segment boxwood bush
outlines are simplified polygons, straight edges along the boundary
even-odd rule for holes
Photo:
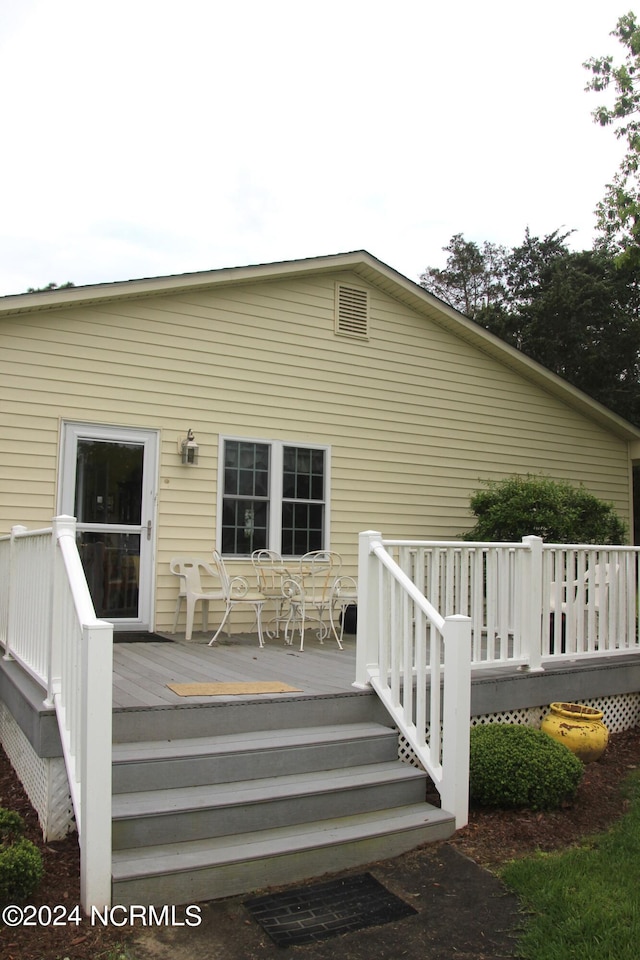
[[[39,850],[33,843],[23,836],[24,830],[24,822],[20,814],[0,807],[0,906],[21,901],[30,895],[41,881],[43,874],[42,858]]]
[[[555,809],[574,797],[584,770],[583,764],[568,748],[540,730],[525,726],[498,723],[478,726],[471,729],[470,768],[470,799],[472,804],[503,808],[528,808],[534,810]]]
[[[464,540],[497,541],[519,541],[523,536],[536,535],[552,543],[587,543],[612,544],[625,542],[626,528],[615,512],[612,504],[600,500],[583,487],[574,487],[569,482],[531,474],[524,476],[511,476],[498,481],[489,481],[471,495],[470,507],[477,520],[475,526],[464,535]]]

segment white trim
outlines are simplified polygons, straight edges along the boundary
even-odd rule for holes
[[[262,444],[270,447],[269,472],[269,526],[267,547],[280,553],[282,552],[281,508],[283,500],[283,447],[300,448],[323,451],[325,455],[324,464],[324,510],[323,549],[329,549],[331,532],[330,528],[331,500],[330,494],[331,462],[331,449],[329,445],[302,440],[280,440],[230,434],[220,434],[218,448],[217,512],[216,547],[222,553],[222,524],[224,493],[225,445],[226,441]]]
[[[112,621],[119,625],[150,629],[154,628],[155,594],[155,575],[157,532],[157,500],[159,457],[159,432],[154,430],[62,420],[61,427],[59,469],[57,499],[57,514],[74,516],[75,498],[75,482],[78,439],[85,438],[116,442],[137,443],[144,446],[143,477],[143,487],[140,526],[134,529],[140,533],[139,617],[133,619],[120,619]],[[91,531],[132,532],[131,526],[115,524],[89,524]],[[147,527],[151,522],[151,538],[147,539]],[[79,530],[88,525],[78,524]]]

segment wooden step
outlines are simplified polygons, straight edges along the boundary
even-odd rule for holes
[[[427,774],[398,759],[398,736],[386,719],[381,722],[375,696],[345,696],[187,708],[176,711],[146,711],[122,724],[114,740],[113,855],[113,903],[187,903],[253,891],[262,887],[304,879],[394,856],[427,841],[445,839],[455,831],[453,816],[426,803]],[[128,727],[135,733],[129,741],[120,739]]]
[[[113,850],[230,835],[259,829],[261,825],[271,828],[337,816],[344,816],[418,802],[425,799],[426,777],[423,772],[397,760],[358,766],[225,783],[121,794],[113,798]]]
[[[232,702],[223,700],[205,703],[143,708],[121,708],[113,711],[113,744],[154,740],[160,732],[165,739],[185,739],[266,730],[289,729],[333,723],[376,722],[391,727],[392,722],[378,697],[370,689],[351,692],[332,695],[311,696],[280,694],[256,698],[235,697]]]
[[[425,842],[435,842],[450,837],[455,829],[453,816],[424,802],[401,807],[257,831],[214,839],[175,843],[115,851],[113,858],[113,902],[122,904],[145,903],[160,906],[166,903],[183,904],[247,893],[271,885],[293,882],[399,855]]]
[[[113,790],[115,794],[229,782],[249,778],[259,778],[392,760],[397,757],[397,734],[388,727],[371,723],[355,723],[306,727],[284,730],[264,730],[218,736],[173,740],[156,740],[114,745]]]

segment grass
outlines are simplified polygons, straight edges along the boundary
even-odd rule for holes
[[[640,773],[635,773],[626,782],[625,787],[630,804],[628,812],[608,832],[588,839],[580,846],[560,853],[542,854],[507,863],[499,872],[503,881],[520,899],[528,915],[518,947],[520,956],[526,960],[638,960],[640,948]]]

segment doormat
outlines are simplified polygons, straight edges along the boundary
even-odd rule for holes
[[[370,874],[364,873],[318,884],[291,889],[277,894],[248,899],[244,904],[254,920],[259,924],[277,946],[284,947],[315,942],[346,933],[403,919],[417,913],[414,908],[389,891]]]
[[[296,688],[280,682],[240,682],[236,683],[228,682],[210,683],[171,683],[166,686],[180,696],[220,696],[302,692],[300,688]]]
[[[114,643],[152,642],[157,642],[172,643],[172,640],[154,633],[144,632],[119,632],[114,631],[113,638]]]

